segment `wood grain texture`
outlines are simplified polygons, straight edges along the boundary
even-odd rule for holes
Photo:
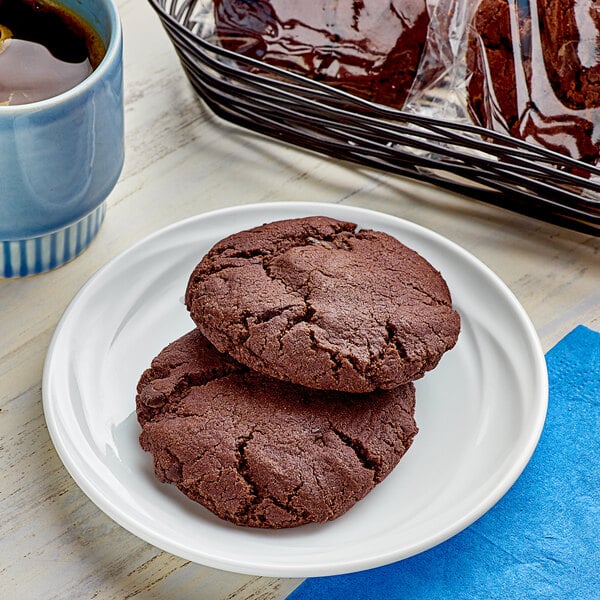
[[[52,273],[19,280],[0,280],[0,463],[3,475],[0,491],[0,588],[5,599],[89,598],[102,599],[153,598],[220,600],[283,600],[300,580],[263,578],[223,572],[186,561],[152,547],[114,523],[81,492],[62,465],[49,438],[42,409],[41,386],[43,364],[55,326],[66,307],[86,280],[112,257],[150,233],[173,222],[212,209],[244,203],[301,200],[362,206],[403,217],[436,231],[463,246],[494,270],[509,286],[530,315],[546,351],[579,322],[600,330],[600,244],[598,240],[484,205],[414,182],[331,160],[248,133],[214,118],[194,95],[181,70],[175,54],[150,7],[140,0],[119,0],[125,39],[126,161],[122,176],[110,197],[108,215],[97,239],[81,257]]]

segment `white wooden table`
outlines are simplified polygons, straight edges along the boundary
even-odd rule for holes
[[[175,54],[151,7],[140,0],[119,0],[125,39],[126,159],[123,175],[110,197],[107,217],[98,238],[80,258],[53,273],[20,280],[0,280],[0,577],[0,596],[9,599],[89,598],[250,599],[283,599],[300,580],[253,577],[223,572],[185,561],[154,548],[115,524],[81,492],[59,460],[47,432],[41,402],[41,380],[43,363],[57,320],[80,287],[103,264],[136,241],[162,227],[195,214],[234,204],[295,200],[340,203],[371,208],[414,221],[457,242],[493,269],[511,288],[530,315],[546,351],[580,322],[600,330],[600,241],[407,180],[331,160],[269,140],[217,120],[195,96],[183,74]]]

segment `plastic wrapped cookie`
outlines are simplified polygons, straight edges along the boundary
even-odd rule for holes
[[[600,63],[597,50],[600,40],[600,5],[593,0],[540,0],[536,3],[526,1],[517,3],[506,0],[480,0],[469,27],[467,57],[468,91],[468,107],[477,124],[528,141],[591,164],[597,164],[600,157],[599,129],[600,125]]]
[[[420,61],[425,45],[430,17],[425,0],[319,0],[214,0],[214,15],[217,37],[224,47],[255,59],[343,89],[357,96],[398,108],[402,107],[417,74]]]

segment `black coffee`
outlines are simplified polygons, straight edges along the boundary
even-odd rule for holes
[[[47,0],[0,0],[0,105],[23,104],[42,100],[59,94],[73,87],[82,81],[97,67],[105,53],[104,44],[95,30],[80,17],[61,5]]]

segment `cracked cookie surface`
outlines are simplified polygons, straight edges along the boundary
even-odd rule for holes
[[[275,222],[235,234],[217,243],[198,264],[190,277],[186,292],[186,304],[195,323],[215,347],[263,374],[312,388],[362,393],[379,389],[388,389],[419,378],[436,366],[444,352],[455,345],[460,327],[459,315],[452,307],[450,292],[440,273],[419,254],[383,232],[357,229],[356,224],[316,216]]]
[[[156,475],[162,481],[174,484],[185,494],[220,517],[239,525],[267,528],[281,528],[331,520],[346,512],[389,474],[410,446],[418,430],[414,419],[415,393],[412,382],[388,391],[379,390],[368,395],[312,390],[260,375],[218,352],[196,328],[169,345],[155,359],[139,380],[136,402],[138,420],[142,428],[140,443],[143,449],[152,453]]]

